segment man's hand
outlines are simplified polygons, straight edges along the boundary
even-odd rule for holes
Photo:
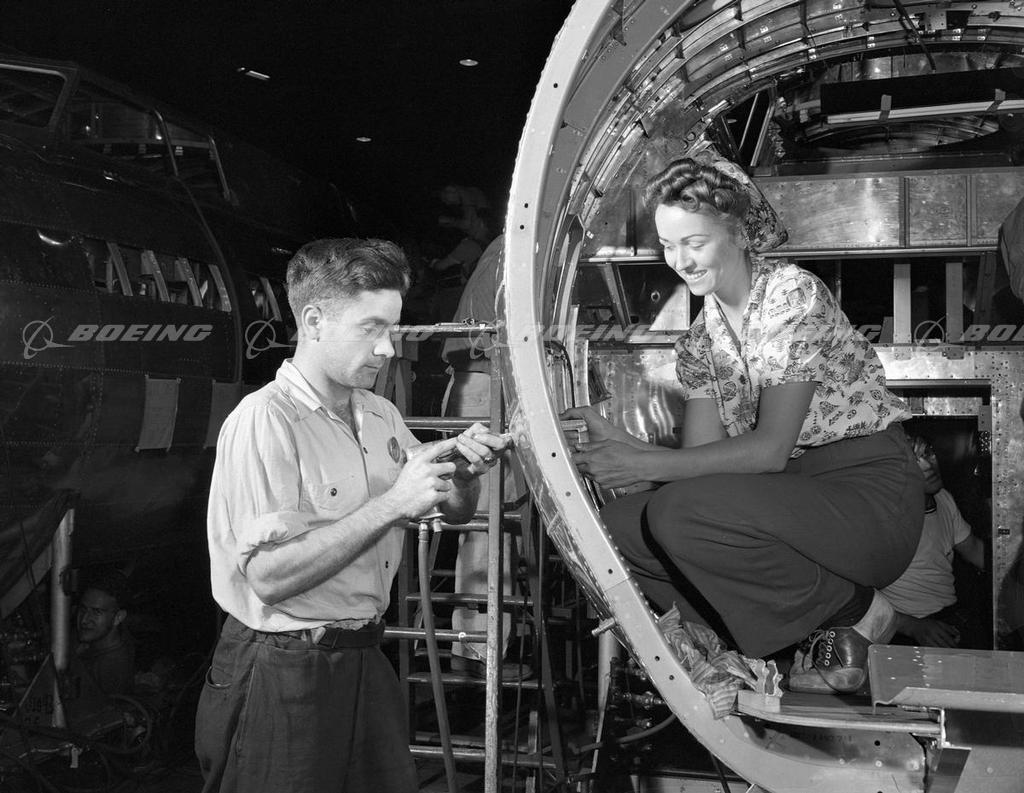
[[[456,463],[451,461],[437,463],[437,459],[456,449],[456,438],[451,438],[436,443],[426,444],[407,450],[407,460],[395,482],[384,497],[403,518],[415,519],[430,512],[440,503],[446,500],[453,486],[450,480],[456,470]]]
[[[900,632],[910,637],[918,646],[939,647],[958,647],[960,638],[959,631],[953,626],[936,619],[924,618],[915,618],[902,615],[902,619],[899,628]]]
[[[491,433],[487,427],[479,423],[475,423],[459,435],[454,437],[455,447],[460,456],[453,458],[456,465],[455,476],[463,481],[478,477],[489,471],[512,446],[511,436],[506,434],[498,435]]]

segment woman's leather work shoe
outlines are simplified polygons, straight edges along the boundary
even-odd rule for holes
[[[823,666],[836,666],[842,669],[841,664],[833,663],[836,657],[835,638],[832,639],[832,650],[828,649],[827,630],[817,630],[797,649],[785,686],[792,692],[822,694],[849,693],[866,694],[868,691],[866,675],[862,675],[861,685],[849,690],[840,689],[834,684],[843,685],[841,678],[846,678],[846,682],[849,683],[858,676],[851,671],[838,675],[830,674],[827,681],[816,662],[816,657],[820,655]],[[829,630],[834,632],[851,631],[853,628],[834,628]]]
[[[817,631],[810,638],[810,646],[806,654],[799,653],[790,676],[789,689],[795,691],[817,691],[821,688],[816,675],[831,689],[839,693],[855,693],[867,682],[868,648],[872,643],[883,643],[890,640],[895,630],[896,615],[891,605],[880,593],[875,591],[872,602],[864,616],[853,626],[833,627]]]
[[[840,693],[854,693],[865,683],[867,676],[868,649],[871,644],[870,640],[851,627],[833,627],[824,631],[812,649],[812,661],[814,668],[829,687]]]

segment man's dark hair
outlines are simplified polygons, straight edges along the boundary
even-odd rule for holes
[[[395,290],[404,296],[410,285],[410,269],[403,250],[392,242],[376,239],[339,238],[317,240],[306,244],[292,257],[287,269],[288,302],[297,321],[304,307],[321,300],[349,299],[364,291]]]
[[[90,589],[102,592],[113,598],[116,602],[118,609],[128,610],[131,599],[131,593],[126,576],[121,572],[114,570],[112,571],[102,571],[94,574],[86,579],[85,585],[81,589],[82,593]]]

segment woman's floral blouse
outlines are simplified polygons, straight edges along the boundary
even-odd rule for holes
[[[726,433],[733,437],[756,428],[760,389],[796,382],[818,383],[791,457],[800,455],[804,447],[821,446],[840,439],[868,435],[911,416],[906,404],[887,389],[883,367],[870,343],[854,329],[821,279],[789,262],[769,261],[755,254],[752,258],[752,286],[738,347],[714,295],[706,296],[703,310],[676,343],[677,375],[686,392],[686,399],[714,398]]]

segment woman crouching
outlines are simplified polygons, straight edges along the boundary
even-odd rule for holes
[[[727,172],[738,173],[731,163],[718,167],[686,159],[675,162],[648,184],[644,199],[654,218],[667,263],[705,303],[701,312],[676,344],[677,374],[686,398],[682,448],[652,447],[603,419],[591,407],[572,410],[565,415],[586,419],[591,439],[573,457],[579,470],[609,488],[645,481],[665,483],[656,490],[620,498],[604,507],[602,517],[648,598],[663,610],[678,602],[686,618],[697,619],[682,593],[694,588],[713,609],[744,655],[770,656],[822,629],[803,674],[791,673],[791,688],[857,690],[865,681],[868,645],[890,638],[896,621],[892,607],[874,591],[898,578],[914,555],[922,525],[923,479],[900,423],[911,416],[905,404],[887,389],[882,365],[870,344],[853,327],[822,281],[790,262],[767,260],[750,249],[758,234],[748,188]]]

